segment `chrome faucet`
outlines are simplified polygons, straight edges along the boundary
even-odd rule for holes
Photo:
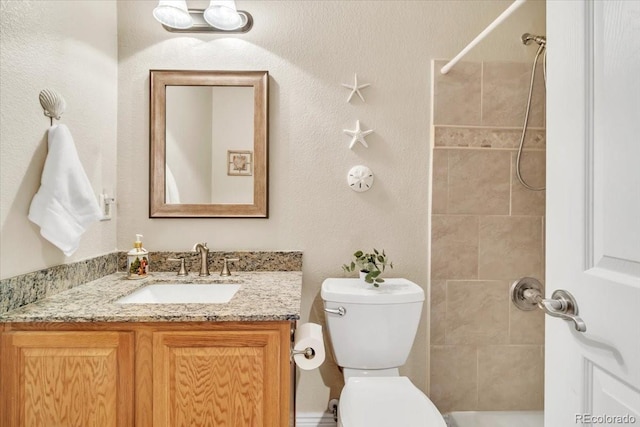
[[[199,276],[209,276],[210,274],[208,266],[208,256],[209,250],[207,247],[207,242],[203,243],[196,243],[193,248],[194,251],[198,251],[200,255],[201,259],[201,264],[200,269]]]

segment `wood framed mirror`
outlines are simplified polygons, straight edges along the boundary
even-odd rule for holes
[[[208,71],[150,70],[150,218],[195,217],[229,217],[266,218],[268,213],[268,71]]]

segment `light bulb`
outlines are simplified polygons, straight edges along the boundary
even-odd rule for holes
[[[185,29],[190,28],[193,24],[193,20],[188,11],[186,0],[159,0],[158,6],[153,11],[153,17],[162,24],[172,28],[181,29]]]
[[[241,27],[243,23],[242,17],[240,15],[237,11],[234,0],[211,0],[209,7],[204,11],[204,18],[207,23],[212,26],[224,30],[228,30],[228,31],[237,29]]]

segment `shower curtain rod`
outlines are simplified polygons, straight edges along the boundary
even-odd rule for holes
[[[523,5],[526,0],[516,0],[475,38],[457,55],[440,69],[442,74],[447,74],[456,63],[492,31],[518,8]]]

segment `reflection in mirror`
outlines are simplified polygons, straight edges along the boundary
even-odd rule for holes
[[[254,91],[252,87],[234,87],[214,86],[210,87],[190,86],[168,86],[166,90],[166,150],[165,203],[170,204],[253,204],[253,181],[251,163],[242,160],[253,152],[253,103]],[[229,170],[229,152],[245,154],[239,156]]]
[[[267,217],[267,72],[179,71],[165,71],[151,70],[151,171],[150,217]]]

